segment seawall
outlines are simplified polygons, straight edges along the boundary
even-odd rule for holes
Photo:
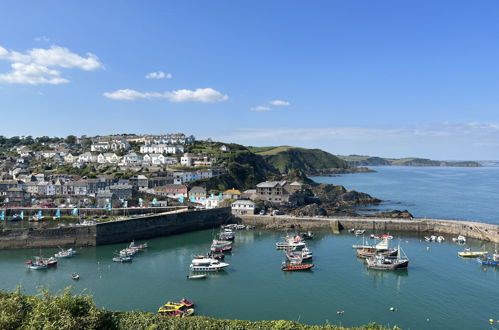
[[[213,228],[231,221],[232,217],[230,208],[221,208],[208,210],[188,210],[184,209],[124,220],[112,221],[89,226],[50,228],[17,228],[0,230],[0,249],[37,248],[54,247],[93,246],[125,242],[146,239],[197,230]]]
[[[499,226],[497,225],[469,221],[434,219],[403,219],[381,218],[367,218],[331,217],[302,217],[276,216],[242,215],[238,216],[244,224],[258,226],[273,230],[302,230],[323,229],[334,230],[334,228],[343,229],[365,229],[374,233],[401,232],[410,232],[428,235],[437,234],[456,236],[461,235],[472,238],[499,243]]]

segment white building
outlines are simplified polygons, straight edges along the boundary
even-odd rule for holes
[[[205,201],[205,208],[207,209],[211,209],[219,207],[219,204],[221,201],[219,197],[213,196],[215,197],[208,197]]]
[[[185,153],[181,158],[181,162],[180,162],[182,166],[191,167],[193,166],[193,159],[194,159],[192,155],[188,153]]]
[[[140,147],[140,152],[143,153],[160,153],[173,154],[182,153],[184,152],[184,148],[183,146],[179,146],[164,144],[147,144]]]
[[[86,152],[78,156],[78,161],[84,163],[90,163],[97,162],[97,156],[89,152]]]
[[[233,203],[232,202],[231,209],[233,214],[243,215],[244,214],[254,214],[255,212],[256,204],[253,202],[249,200],[238,200]]]

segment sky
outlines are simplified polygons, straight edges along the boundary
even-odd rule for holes
[[[0,3],[0,136],[33,136],[102,135],[118,133],[154,134],[180,132],[206,138],[257,146],[286,145],[320,148],[336,154],[356,154],[396,157],[412,156],[446,160],[499,160],[499,2],[490,0],[475,1],[461,0],[323,0],[237,0],[190,1],[147,0],[30,1],[6,0]]]

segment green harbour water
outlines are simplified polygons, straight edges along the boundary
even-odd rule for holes
[[[0,250],[1,289],[11,290],[21,284],[26,293],[36,293],[38,286],[47,286],[54,292],[71,285],[75,293],[83,292],[92,294],[100,307],[113,310],[138,310],[155,312],[160,305],[168,300],[178,300],[185,296],[195,301],[197,314],[211,317],[254,320],[271,319],[286,319],[311,324],[337,324],[355,326],[371,322],[410,329],[493,329],[488,323],[488,318],[499,319],[499,268],[483,267],[475,260],[463,260],[456,255],[464,248],[451,242],[449,236],[444,243],[427,243],[420,237],[400,236],[400,242],[411,261],[408,271],[368,271],[362,260],[357,258],[351,245],[359,243],[359,238],[347,233],[336,235],[326,232],[318,233],[316,239],[308,241],[314,256],[314,267],[312,271],[287,273],[280,270],[283,253],[275,249],[275,243],[281,239],[283,233],[256,230],[238,230],[233,251],[225,260],[231,265],[225,272],[210,274],[207,279],[187,280],[188,268],[193,255],[207,252],[215,231],[207,230],[149,240],[150,248],[137,256],[132,264],[118,264],[111,261],[114,253],[125,244],[77,249],[80,253],[72,259],[61,259],[57,268],[41,271],[28,270],[24,262],[34,255],[38,255],[41,250]],[[473,249],[494,250],[493,244],[470,240]],[[55,253],[58,249],[41,249],[44,256]],[[77,271],[82,278],[74,282],[69,275]],[[391,244],[399,244],[399,234],[391,233],[395,237]],[[398,308],[396,312],[389,311],[390,307]],[[345,311],[340,316],[335,311]]]

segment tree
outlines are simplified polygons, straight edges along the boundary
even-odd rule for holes
[[[70,145],[74,145],[76,142],[76,138],[77,140],[76,136],[72,135],[68,135],[65,139],[65,143],[66,143]]]

